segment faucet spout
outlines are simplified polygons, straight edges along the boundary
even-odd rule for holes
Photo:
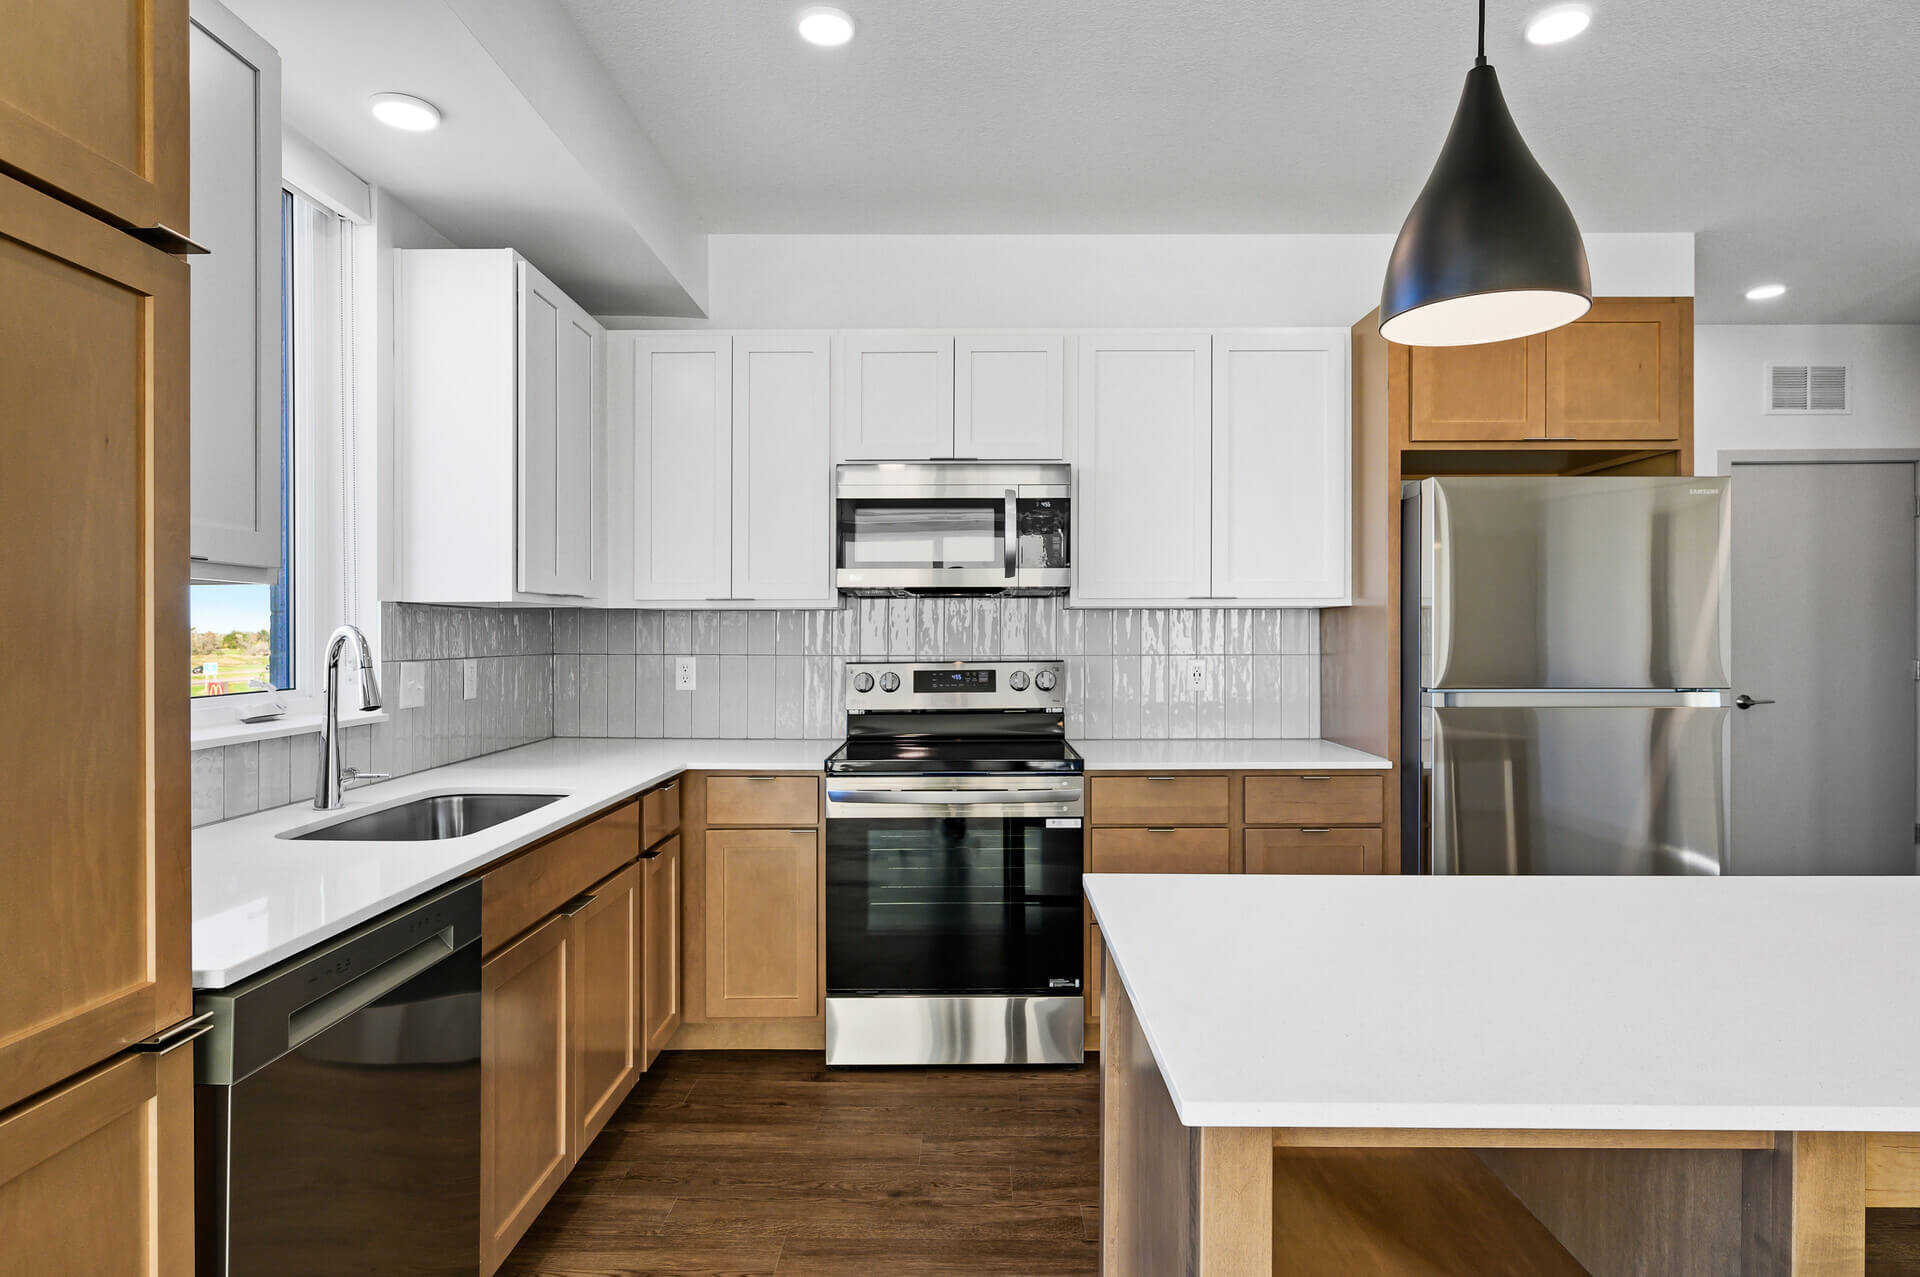
[[[325,694],[325,711],[318,753],[319,771],[315,791],[314,808],[328,811],[341,805],[346,780],[358,774],[342,765],[338,717],[339,663],[346,646],[352,645],[359,674],[361,707],[363,711],[378,710],[383,704],[371,648],[363,633],[354,625],[342,625],[333,632],[324,649],[323,670]]]

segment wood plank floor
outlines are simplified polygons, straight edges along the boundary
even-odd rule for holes
[[[663,1053],[502,1268],[503,1277],[607,1277],[612,1274],[833,1275],[1062,1277],[1098,1271],[1098,1070],[1095,1058],[1082,1068],[1027,1071],[827,1070],[817,1052],[690,1052]]]

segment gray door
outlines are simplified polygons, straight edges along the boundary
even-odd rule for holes
[[[1915,467],[1909,463],[1737,464],[1733,481],[1732,592],[1733,669],[1736,691],[1761,702],[1733,713],[1730,873],[1913,873],[1916,809],[1916,715],[1913,664],[1916,654]]]

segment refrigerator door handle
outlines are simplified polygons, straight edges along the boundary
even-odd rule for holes
[[[1773,698],[1756,698],[1743,693],[1736,697],[1733,703],[1736,708],[1743,710],[1749,709],[1757,705],[1768,705],[1777,703]]]
[[[1422,694],[1424,705],[1434,708],[1566,708],[1727,708],[1731,703],[1725,690],[1679,688],[1662,690],[1634,689],[1425,689]]]

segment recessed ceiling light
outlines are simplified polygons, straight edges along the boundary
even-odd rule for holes
[[[796,28],[802,38],[816,46],[835,47],[846,44],[852,39],[855,29],[852,17],[842,9],[828,6],[811,6],[801,11]]]
[[[1748,300],[1755,301],[1762,301],[1775,299],[1784,295],[1787,290],[1785,284],[1775,283],[1768,283],[1755,286],[1746,291],[1745,295]]]
[[[400,130],[415,132],[431,131],[439,126],[442,117],[438,108],[423,99],[406,94],[387,92],[373,95],[369,102],[372,114],[383,123]]]
[[[1531,43],[1537,45],[1551,45],[1573,39],[1585,31],[1591,23],[1592,11],[1587,5],[1575,3],[1554,5],[1537,13],[1529,20],[1525,29],[1525,37]]]

